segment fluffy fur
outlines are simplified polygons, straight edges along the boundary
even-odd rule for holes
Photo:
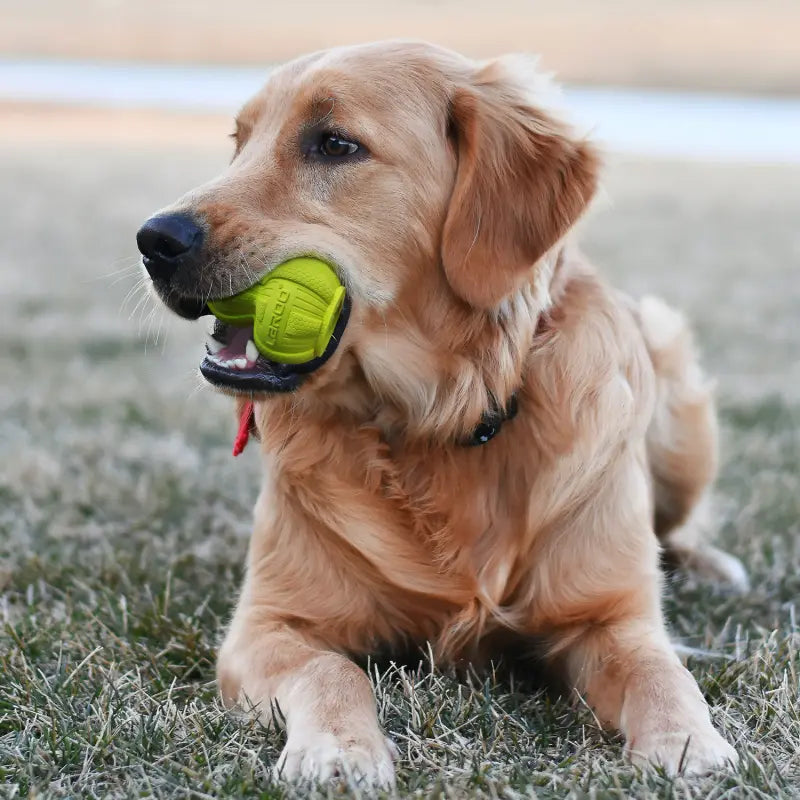
[[[451,661],[490,655],[495,634],[535,638],[604,722],[622,729],[632,758],[659,762],[670,770],[702,771],[737,759],[734,750],[713,730],[705,700],[669,645],[660,607],[659,538],[680,562],[744,582],[739,563],[682,532],[716,470],[716,428],[710,391],[697,366],[685,320],[656,299],[635,302],[612,291],[566,238],[595,192],[600,164],[593,148],[537,103],[540,78],[525,58],[478,63],[424,44],[384,43],[315,54],[282,67],[238,116],[234,162],[221,177],[181,199],[170,210],[189,211],[205,219],[209,250],[204,269],[175,275],[171,292],[198,297],[235,292],[292,254],[315,253],[337,265],[353,301],[351,321],[333,358],[293,395],[255,397],[264,471],[242,593],[219,657],[219,685],[227,703],[252,705],[267,716],[276,701],[286,719],[288,738],[280,768],[284,775],[326,777],[341,769],[382,785],[393,782],[392,749],[379,729],[368,678],[348,657],[431,640],[440,659]],[[332,166],[307,158],[297,142],[316,125],[344,132],[367,147],[369,156]],[[465,447],[461,442],[486,409],[517,392],[519,415],[484,447]]]

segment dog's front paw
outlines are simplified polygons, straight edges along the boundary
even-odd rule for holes
[[[337,736],[327,732],[306,730],[291,734],[275,768],[275,776],[290,781],[310,780],[323,782],[340,777],[349,783],[373,786],[388,789],[393,787],[395,782],[393,761],[396,751],[394,744],[379,731],[371,735]]]
[[[703,774],[716,769],[735,766],[738,761],[738,756],[734,748],[713,729],[702,731],[693,731],[654,732],[639,737],[625,749],[632,762],[641,766],[656,764],[662,766],[668,774],[677,775]]]

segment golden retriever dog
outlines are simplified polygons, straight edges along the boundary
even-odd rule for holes
[[[660,552],[710,575],[745,582],[739,561],[700,542],[690,525],[692,512],[715,475],[716,414],[683,317],[654,297],[635,302],[610,288],[568,239],[595,192],[600,164],[596,150],[547,108],[534,61],[515,56],[480,63],[424,43],[388,42],[319,52],[281,66],[236,118],[234,159],[220,177],[192,191],[145,223],[137,238],[155,291],[172,310],[189,319],[208,313],[206,301],[243,291],[287,258],[310,254],[331,263],[346,288],[350,314],[325,361],[305,370],[245,355],[249,331],[217,322],[201,372],[236,399],[241,426],[259,439],[264,471],[241,594],[218,658],[218,682],[224,701],[270,717],[276,703],[286,720],[287,740],[277,770],[290,779],[351,775],[371,784],[392,785],[394,749],[379,726],[370,681],[351,658],[430,641],[440,663],[489,658],[499,639],[542,642],[542,657],[559,670],[603,722],[622,730],[630,758],[690,774],[737,762],[737,752],[715,731],[704,696],[673,650],[662,614]]]

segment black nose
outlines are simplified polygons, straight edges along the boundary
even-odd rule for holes
[[[203,231],[199,224],[191,215],[178,213],[161,215],[150,218],[140,229],[137,234],[137,246],[144,257],[143,264],[153,279],[167,280],[180,264],[187,264],[197,256],[202,245]]]

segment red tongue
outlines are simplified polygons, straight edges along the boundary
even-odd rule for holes
[[[251,428],[255,423],[254,414],[254,406],[252,401],[247,401],[242,408],[238,430],[233,447],[233,456],[235,457],[241,454],[245,448],[249,439]]]

